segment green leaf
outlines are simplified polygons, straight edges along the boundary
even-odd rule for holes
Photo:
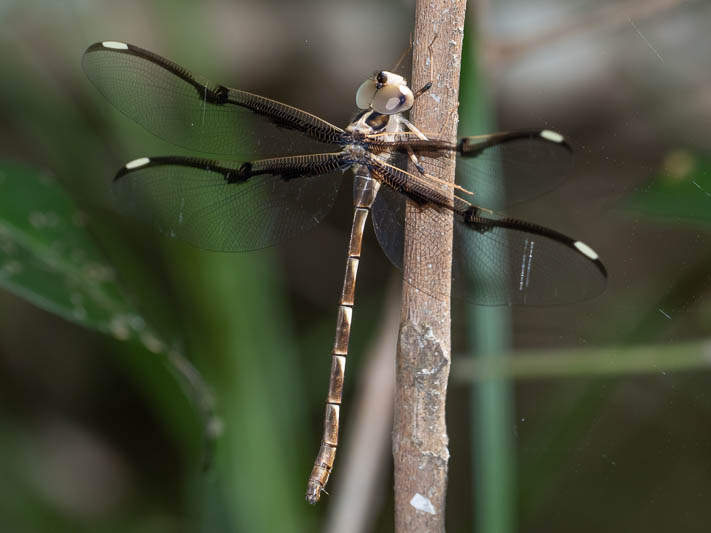
[[[29,169],[18,166],[0,165],[0,285],[43,308],[84,326],[111,334],[120,339],[127,339],[134,335],[138,336],[151,351],[161,351],[160,338],[152,337],[143,320],[125,299],[117,286],[115,273],[89,235],[85,226],[86,218],[74,205],[55,180]]]
[[[0,164],[0,286],[44,309],[83,326],[109,334],[118,339],[139,341],[149,352],[162,355],[166,363],[179,379],[186,393],[196,405],[203,422],[208,439],[213,439],[219,431],[219,422],[215,417],[212,397],[198,372],[180,352],[168,343],[149,325],[125,296],[117,282],[115,270],[106,262],[103,254],[86,228],[86,217],[73,203],[54,179],[30,169],[16,165]]]
[[[697,220],[704,222],[711,222],[711,159],[686,150],[676,150],[669,153],[663,162],[662,167],[650,184],[637,191],[624,202],[623,206],[628,209],[639,211],[652,216]]]

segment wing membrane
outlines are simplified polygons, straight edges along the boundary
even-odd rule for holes
[[[594,251],[582,243],[553,230],[515,219],[493,215],[478,215],[475,207],[467,211],[455,212],[452,277],[452,296],[479,305],[542,305],[563,304],[586,300],[602,293],[606,283],[607,273]],[[374,229],[379,242],[390,261],[401,270],[403,265],[405,197],[386,186],[382,186],[372,210]],[[430,220],[421,225],[422,231],[419,238],[431,244],[428,250],[420,253],[418,259],[426,264],[444,252],[440,235],[428,229],[436,227],[444,212],[427,205],[422,205],[423,215]],[[428,285],[426,280],[406,280],[428,294],[437,295],[437,287]]]
[[[464,187],[474,192],[473,203],[486,208],[498,210],[529,200],[557,188],[568,178],[572,164],[572,150],[562,136],[549,130],[524,130],[476,137],[465,137],[459,141],[460,156],[457,162],[457,181]]]
[[[319,154],[254,161],[248,164],[187,157],[142,158],[129,163],[120,170],[113,184],[120,210],[154,225],[163,234],[179,238],[199,247],[219,251],[243,251],[259,249],[285,241],[315,226],[331,209],[341,181],[344,162],[342,154]]]
[[[82,65],[88,77],[101,93],[118,109],[153,134],[176,145],[197,151],[234,156],[238,158],[249,159],[255,154],[270,155],[282,154],[294,145],[292,130],[297,130],[316,143],[338,143],[344,133],[341,129],[315,116],[293,107],[253,94],[215,84],[151,52],[129,44],[109,42],[91,45],[84,54]],[[305,150],[301,144],[294,150]]]
[[[429,141],[416,140],[410,132],[398,134],[394,142],[379,141],[376,135],[373,145],[375,149],[392,149],[399,152],[410,150],[423,157],[432,158],[431,164],[438,166],[437,158],[457,151],[457,184],[474,193],[467,200],[487,209],[500,210],[536,197],[552,190],[561,185],[568,176],[572,162],[572,150],[561,135],[553,131],[536,129],[515,131],[462,138],[457,144],[433,136]]]

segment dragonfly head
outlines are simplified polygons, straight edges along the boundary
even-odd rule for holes
[[[388,71],[380,71],[374,76],[364,81],[359,88],[356,94],[356,104],[361,109],[372,109],[381,114],[390,115],[401,113],[410,109],[414,102],[414,96],[406,81],[403,77]]]

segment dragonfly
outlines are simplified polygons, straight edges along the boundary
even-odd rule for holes
[[[402,270],[405,202],[410,201],[433,221],[445,215],[454,218],[452,295],[482,305],[545,305],[571,303],[591,298],[603,292],[608,274],[597,253],[587,244],[557,231],[503,214],[506,208],[552,190],[565,180],[572,150],[562,134],[548,129],[531,129],[464,137],[454,142],[434,134],[423,133],[403,115],[430,89],[430,83],[414,92],[401,75],[383,70],[365,80],[356,91],[357,114],[344,129],[308,112],[268,98],[211,82],[152,52],[127,43],[106,40],[89,46],[81,61],[88,78],[111,104],[151,133],[179,147],[215,156],[149,156],[132,160],[119,169],[112,184],[120,210],[149,223],[165,234],[205,249],[224,251],[251,251],[287,241],[319,224],[333,206],[345,170],[353,170],[353,219],[333,345],[323,435],[307,485],[306,500],[313,504],[319,501],[332,471],[337,450],[345,372],[363,233],[370,213],[378,242],[391,262]],[[456,156],[458,184],[448,184],[425,172],[422,161],[434,164]],[[428,232],[426,224],[420,236],[436,255],[442,248],[440,230]],[[417,288],[436,296],[437,288],[417,279]]]

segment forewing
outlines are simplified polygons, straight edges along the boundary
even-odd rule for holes
[[[411,132],[396,134],[394,141],[380,141],[381,137],[375,136],[373,144],[376,149],[392,149],[405,154],[409,149],[420,157],[429,158],[427,163],[436,167],[446,163],[438,159],[457,151],[457,184],[473,194],[465,196],[468,201],[485,208],[499,210],[539,196],[560,186],[569,176],[572,159],[572,150],[561,134],[550,130],[535,129],[514,131],[462,138],[455,144],[428,134],[429,141],[418,140]]]
[[[562,184],[569,176],[572,164],[572,152],[570,147],[561,135],[549,130],[523,130],[461,139],[459,143],[460,155],[457,160],[457,183],[473,193],[473,197],[467,199],[478,206],[498,210],[526,201],[553,190]]]
[[[342,130],[315,116],[282,103],[249,93],[215,84],[198,75],[193,74],[176,64],[151,52],[129,44],[114,42],[104,42],[91,45],[84,54],[82,65],[88,77],[101,93],[119,110],[155,135],[176,145],[201,152],[234,156],[241,159],[250,159],[254,154],[269,155],[308,151],[323,151],[323,143],[337,143],[343,134]],[[301,132],[301,137],[294,130]]]

